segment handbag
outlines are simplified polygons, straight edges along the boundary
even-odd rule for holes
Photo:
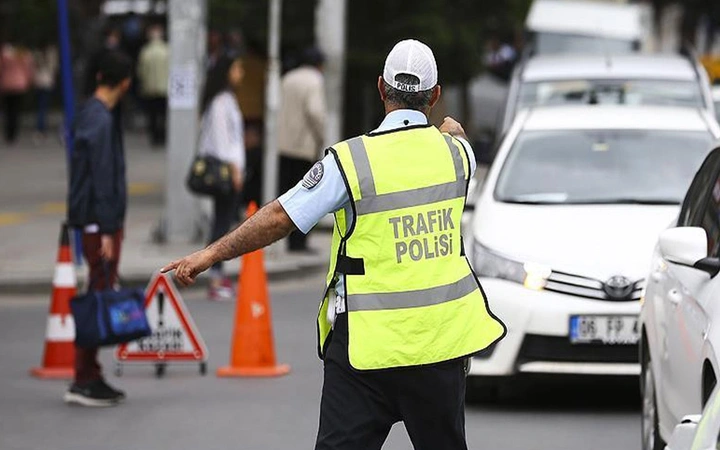
[[[233,192],[232,171],[230,164],[213,156],[207,155],[196,155],[192,164],[186,180],[187,187],[192,192],[199,195],[216,196],[225,196],[229,195]]]
[[[92,348],[115,345],[128,342],[151,335],[152,331],[148,322],[144,308],[145,298],[143,289],[125,289],[115,290],[111,288],[100,291],[94,290],[92,281],[86,294],[76,295],[69,301],[75,324],[75,344],[81,348]]]

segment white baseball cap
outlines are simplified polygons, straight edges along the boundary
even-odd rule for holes
[[[401,91],[408,92],[416,92],[425,91],[433,88],[437,84],[438,78],[438,73],[436,61],[432,51],[428,46],[418,40],[408,39],[399,42],[395,45],[386,58],[383,74],[384,81],[394,88]],[[400,74],[407,74],[416,76],[420,80],[420,84],[410,84],[396,81],[396,76]]]

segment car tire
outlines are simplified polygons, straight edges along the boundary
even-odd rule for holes
[[[642,409],[641,433],[643,450],[664,450],[666,444],[662,439],[659,432],[659,425],[657,403],[657,394],[654,375],[648,349],[644,348],[643,354],[641,371]]]
[[[469,376],[467,377],[466,390],[466,402],[469,404],[489,404],[496,403],[500,398],[500,381],[498,377]]]

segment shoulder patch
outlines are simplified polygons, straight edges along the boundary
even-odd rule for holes
[[[317,186],[322,179],[324,174],[324,167],[322,162],[319,161],[312,166],[312,167],[304,176],[302,181],[302,185],[304,188],[309,190]]]

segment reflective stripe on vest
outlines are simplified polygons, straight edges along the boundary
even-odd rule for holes
[[[348,301],[353,303],[353,311],[364,311],[420,307],[433,305],[462,298],[478,289],[477,282],[473,274],[469,274],[455,283],[421,290],[391,293],[357,294],[348,295]]]
[[[361,137],[352,138],[348,142],[350,151],[360,182],[362,197],[356,204],[356,211],[359,215],[379,212],[437,202],[449,198],[464,196],[467,184],[464,173],[463,162],[460,151],[449,136],[444,136],[452,155],[456,176],[456,180],[452,182],[398,192],[376,195],[374,180],[365,147]]]

